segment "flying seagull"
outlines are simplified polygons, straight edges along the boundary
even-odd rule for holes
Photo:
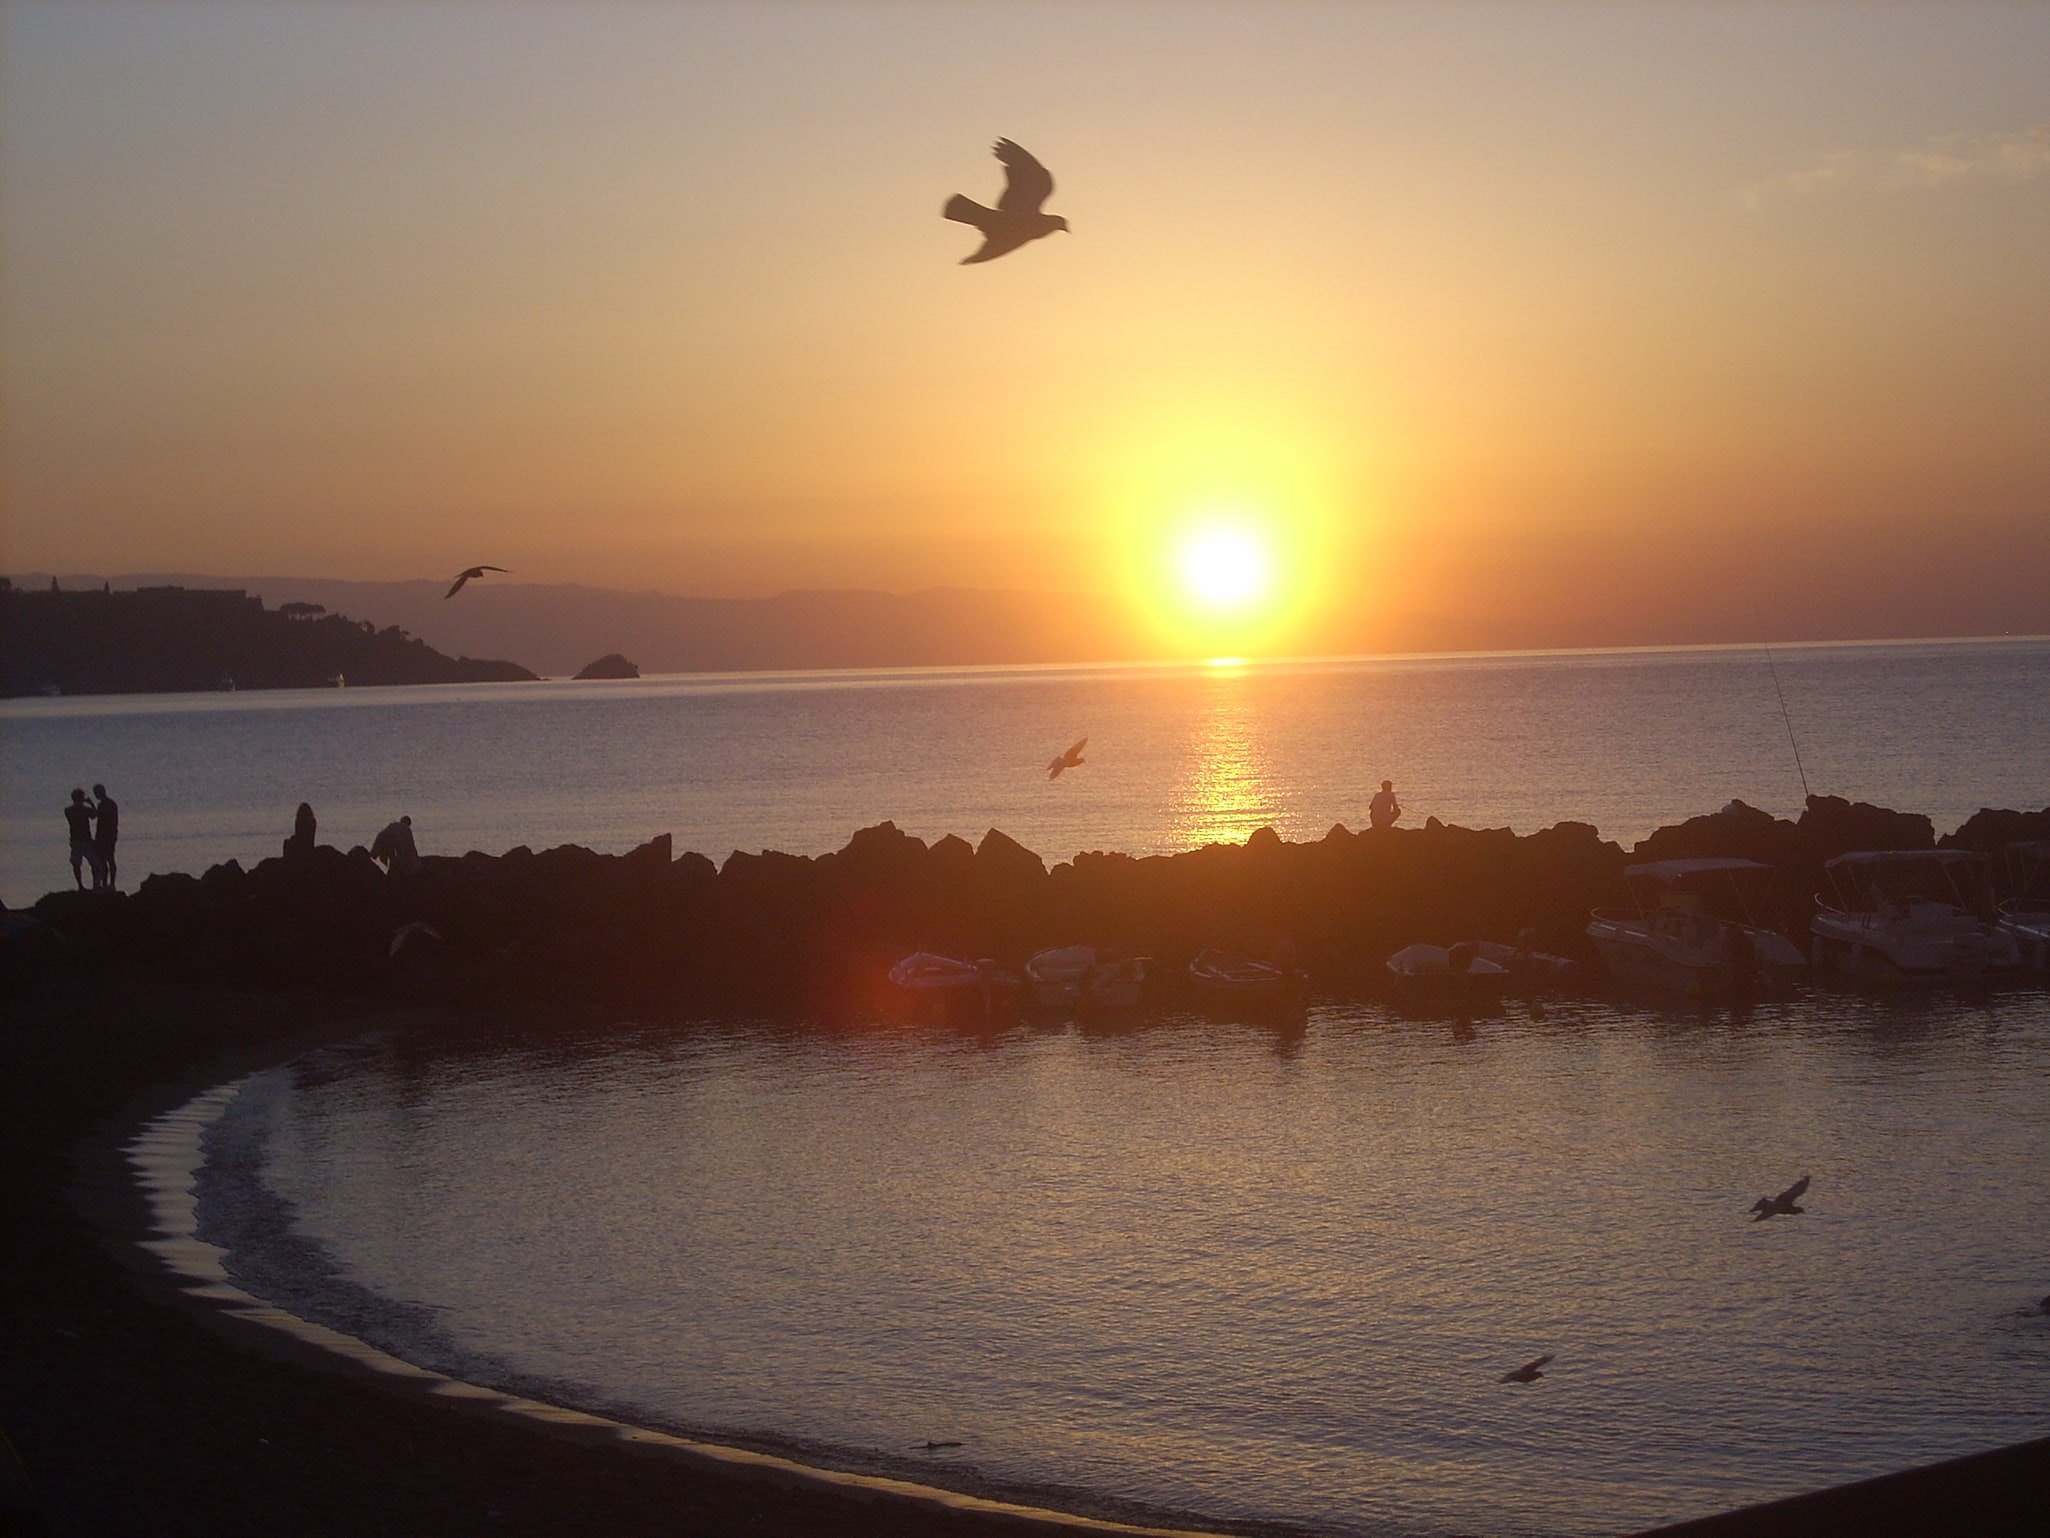
[[[417,939],[422,939],[440,942],[443,937],[432,927],[423,921],[413,921],[395,930],[391,938],[389,952],[390,957],[396,958],[409,943]]]
[[[1759,1198],[1752,1206],[1753,1222],[1779,1215],[1792,1215],[1802,1213],[1805,1209],[1796,1204],[1809,1187],[1810,1177],[1805,1175],[1796,1182],[1775,1196]]]
[[[1555,1358],[1547,1353],[1503,1375],[1498,1381],[1502,1383],[1531,1383],[1545,1376],[1541,1369]]]
[[[1088,739],[1085,735],[1061,755],[1052,760],[1048,768],[1048,779],[1057,779],[1065,770],[1082,765],[1085,761],[1081,755]]]
[[[994,156],[1007,168],[1006,186],[994,209],[987,208],[962,195],[953,195],[942,208],[945,219],[971,225],[982,231],[985,242],[961,264],[988,262],[1040,237],[1070,229],[1066,218],[1042,213],[1042,206],[1053,190],[1053,177],[1038,160],[1010,139],[998,139],[993,148]]]
[[[456,577],[452,585],[444,595],[444,599],[451,598],[464,587],[469,580],[480,578],[486,571],[503,573],[506,569],[488,565],[478,565],[466,569]]]

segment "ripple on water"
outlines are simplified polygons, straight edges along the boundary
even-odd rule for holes
[[[2050,1430],[2050,1322],[2025,1312],[2050,1284],[2050,1191],[2040,1177],[2050,1151],[2050,999],[2038,991],[1978,1000],[1803,997],[1744,1017],[1567,1004],[1546,1021],[1489,1021],[1473,1044],[1366,1007],[1321,1007],[1302,1036],[1182,1019],[1110,1035],[1019,1029],[990,1042],[925,1033],[824,1033],[707,1024],[568,1044],[385,1041],[307,1058],[243,1099],[225,1123],[294,1244],[239,1257],[315,1312],[344,1292],[393,1304],[377,1321],[400,1352],[663,1427],[733,1433],[888,1468],[929,1437],[964,1440],[959,1456],[909,1465],[1204,1514],[1366,1533],[1623,1531],[2015,1441]],[[1816,1178],[1802,1217],[1751,1223],[1748,1203],[1807,1171]],[[1538,1384],[1501,1386],[1500,1372],[1546,1350],[1558,1355]]]

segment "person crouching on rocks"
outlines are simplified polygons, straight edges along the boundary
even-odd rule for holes
[[[86,887],[82,868],[89,865],[93,876],[92,886],[96,888],[103,884],[104,874],[99,853],[94,841],[93,820],[94,810],[82,788],[73,788],[70,803],[63,809],[68,828],[70,862],[77,887],[82,890]]]
[[[417,851],[409,815],[403,815],[380,831],[370,848],[372,858],[384,864],[389,874],[396,876],[411,876],[423,866]]]
[[[1384,780],[1379,791],[1371,800],[1369,806],[1369,818],[1371,827],[1378,829],[1392,826],[1401,816],[1402,810],[1394,793],[1392,781]]]

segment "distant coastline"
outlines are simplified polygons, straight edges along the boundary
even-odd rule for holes
[[[271,609],[243,590],[173,586],[67,591],[56,580],[41,590],[18,588],[0,578],[0,695],[146,693],[535,680],[536,674],[512,662],[449,657],[393,625],[381,629],[305,601]]]
[[[709,597],[495,577],[447,601],[445,580],[363,581],[270,575],[135,572],[55,577],[64,588],[238,588],[275,608],[313,603],[384,629],[395,627],[452,656],[512,657],[545,677],[569,677],[594,658],[623,653],[646,675],[915,667],[1046,666],[1185,661],[1235,650],[1196,651],[1152,631],[1131,605],[1103,593],[1026,591],[1004,587],[998,571],[986,587],[890,592],[848,589],[791,591],[763,597]],[[2006,639],[2050,633],[2050,601],[2031,607],[1989,607],[1969,632],[1913,609],[1848,617],[1786,607],[1762,630],[1755,615],[1719,616],[1682,608],[1655,617],[1584,610],[1557,624],[1537,627],[1507,616],[1438,614],[1379,609],[1305,626],[1262,653],[1298,657],[1359,657],[1902,642],[1937,639]],[[17,591],[47,589],[50,573],[16,573]]]

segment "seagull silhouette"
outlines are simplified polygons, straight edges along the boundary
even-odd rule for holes
[[[1498,1381],[1502,1383],[1530,1383],[1542,1378],[1545,1374],[1540,1370],[1554,1359],[1553,1355],[1547,1353],[1503,1375]]]
[[[1079,766],[1086,762],[1081,755],[1088,739],[1085,735],[1061,755],[1052,760],[1048,768],[1048,779],[1057,779],[1065,770]]]
[[[478,565],[466,569],[456,577],[452,585],[444,595],[444,599],[451,598],[464,587],[469,580],[480,578],[486,571],[503,573],[506,569],[488,565]]]
[[[1805,1175],[1796,1182],[1775,1196],[1759,1198],[1750,1210],[1753,1214],[1753,1222],[1779,1215],[1792,1215],[1802,1213],[1805,1209],[1796,1204],[1809,1187],[1810,1177]]]
[[[1010,139],[999,139],[992,148],[995,156],[1007,169],[1006,187],[993,210],[957,193],[944,204],[943,217],[977,227],[985,236],[983,245],[962,261],[964,265],[990,261],[1047,234],[1070,229],[1066,218],[1043,213],[1042,206],[1053,190],[1053,177],[1038,160]]]
[[[443,937],[432,927],[423,921],[413,921],[395,930],[391,938],[389,956],[395,958],[411,942],[417,939],[426,939],[440,942]]]

